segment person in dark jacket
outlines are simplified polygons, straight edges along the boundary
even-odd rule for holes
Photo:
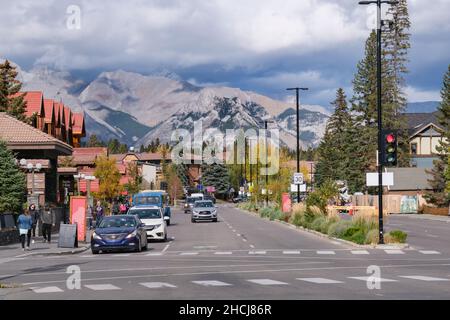
[[[120,208],[117,200],[115,200],[112,205],[112,211],[111,209],[112,215],[118,215],[120,211]]]
[[[101,201],[97,201],[97,205],[95,211],[96,219],[96,223],[99,224],[104,215],[104,209],[102,205],[101,206]]]
[[[39,212],[36,207],[35,204],[31,204],[29,207],[29,213],[31,217],[32,221],[32,236],[35,237],[36,237],[36,227],[39,221],[39,216],[40,216]]]
[[[51,239],[52,227],[55,226],[55,220],[54,213],[53,213],[48,205],[45,205],[44,211],[43,212],[41,216],[42,227],[42,231],[44,239],[43,241],[44,243],[46,242],[51,243]]]
[[[31,230],[33,225],[32,220],[32,218],[28,210],[24,212],[18,218],[18,225],[20,236],[21,243],[22,247],[22,250],[25,251],[25,236],[27,239],[27,250],[30,250],[31,234]]]

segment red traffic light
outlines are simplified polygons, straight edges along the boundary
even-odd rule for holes
[[[386,141],[389,143],[394,143],[396,139],[394,134],[388,134],[386,137]]]

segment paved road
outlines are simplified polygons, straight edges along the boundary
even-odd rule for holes
[[[0,283],[20,285],[14,289],[0,289],[0,299],[213,299],[450,299],[450,256],[443,246],[436,246],[431,242],[411,250],[388,250],[372,249],[364,250],[350,247],[247,214],[228,205],[219,207],[220,220],[216,223],[190,223],[190,216],[175,210],[169,232],[170,243],[151,243],[149,251],[140,253],[102,254],[94,256],[88,252],[72,256],[52,257],[37,256],[0,261]],[[78,266],[81,271],[81,290],[71,289],[67,285],[69,266]],[[381,289],[368,289],[368,266],[379,266],[381,274],[374,274],[380,282]],[[388,223],[402,223],[393,219]]]

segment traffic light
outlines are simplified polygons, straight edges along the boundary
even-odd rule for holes
[[[397,136],[397,132],[393,130],[383,130],[382,133],[383,144],[382,145],[382,164],[386,166],[396,166],[397,164],[397,143],[398,145]]]

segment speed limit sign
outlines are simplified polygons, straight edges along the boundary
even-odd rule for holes
[[[303,173],[294,173],[293,180],[293,184],[298,185],[302,185],[304,182],[304,178]]]

